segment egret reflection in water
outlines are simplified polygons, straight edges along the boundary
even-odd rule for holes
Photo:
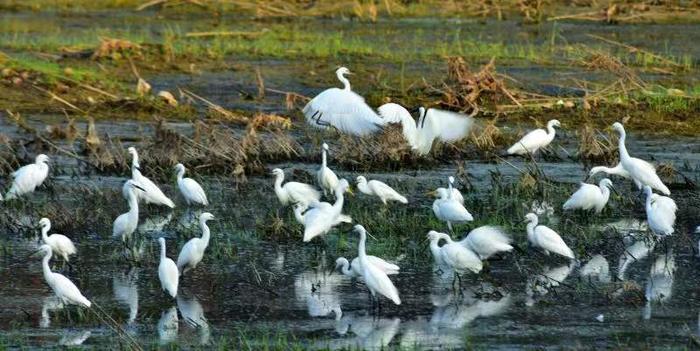
[[[179,328],[179,321],[177,309],[174,305],[172,307],[162,312],[162,313],[157,325],[157,329],[160,343],[165,344],[171,343],[177,340]]]
[[[133,267],[126,275],[123,272],[117,273],[113,276],[113,292],[115,300],[125,305],[129,308],[129,313],[128,324],[133,323],[136,319],[138,312],[139,304],[138,281],[139,268]]]
[[[644,319],[650,319],[652,311],[652,304],[668,302],[672,296],[674,279],[674,275],[676,268],[675,258],[672,252],[667,254],[659,255],[652,264],[650,269],[650,273],[646,283],[645,296],[647,301],[643,313]]]

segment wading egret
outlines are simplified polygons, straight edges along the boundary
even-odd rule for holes
[[[320,201],[321,193],[312,186],[304,183],[296,182],[288,182],[282,185],[285,176],[283,169],[276,168],[271,172],[275,177],[274,190],[281,204],[285,206],[289,204],[301,204],[305,207],[308,207],[310,203]]]
[[[448,189],[440,188],[435,191],[435,193],[439,198],[433,202],[432,208],[436,217],[442,221],[447,222],[449,230],[452,230],[452,223],[458,223],[472,221],[473,217],[459,201],[451,197],[451,191]]]
[[[481,260],[487,259],[493,255],[500,252],[508,252],[513,250],[513,246],[510,245],[511,239],[502,228],[494,226],[481,226],[469,232],[465,239],[461,240],[459,243],[477,254]]]
[[[316,202],[311,204],[311,208],[304,214],[304,230],[303,241],[308,242],[316,237],[327,233],[336,225],[344,221],[341,213],[344,205],[344,194],[349,188],[349,184],[346,179],[341,179],[335,191],[336,200],[333,205],[323,202]]]
[[[600,181],[598,186],[586,183],[582,183],[579,189],[564,203],[563,208],[565,210],[571,210],[580,209],[586,211],[592,209],[594,209],[596,213],[600,213],[608,202],[610,195],[610,188],[612,188],[612,182],[607,178],[605,178]]]
[[[43,242],[51,247],[53,252],[60,256],[67,262],[69,262],[69,256],[75,254],[77,251],[75,246],[71,240],[67,237],[61,234],[57,234],[47,235],[51,228],[51,221],[47,218],[42,218],[39,222],[42,228],[41,231]]]
[[[132,180],[128,180],[125,184],[123,188],[127,190],[127,194],[129,209],[129,211],[117,217],[113,223],[113,232],[112,230],[113,237],[121,237],[124,241],[130,238],[135,231],[138,225],[139,215],[139,210],[137,196],[137,192],[141,192],[144,190]]]
[[[601,172],[605,173],[609,175],[616,175],[627,179],[631,178],[630,174],[624,168],[620,162],[617,165],[611,168],[603,166],[592,167],[589,173],[589,177],[592,177]]]
[[[294,212],[295,218],[299,224],[305,225],[305,221],[306,213],[307,208],[300,204],[296,204],[293,211]],[[336,220],[333,225],[337,225],[341,223],[352,223],[352,219],[349,215],[340,214]],[[334,205],[324,202],[317,202],[319,203],[314,203],[312,207],[318,208],[321,207],[326,208],[330,208]]]
[[[508,155],[520,155],[535,154],[538,150],[547,146],[553,141],[556,132],[554,127],[560,127],[560,122],[554,118],[547,123],[547,130],[541,129],[537,129],[529,132],[507,150]]]
[[[339,257],[336,261],[336,268],[340,270],[344,275],[351,277],[356,277],[361,276],[362,273],[360,265],[359,257],[354,258],[350,263],[345,257]],[[367,258],[369,263],[374,265],[388,275],[399,274],[400,267],[394,264],[388,262],[381,258],[372,255],[368,255]]]
[[[643,187],[646,195],[645,208],[649,227],[654,233],[660,236],[665,236],[673,234],[677,208],[675,202],[669,197],[657,195],[652,193],[651,187],[647,185]]]
[[[663,183],[657,174],[654,166],[648,162],[637,158],[631,157],[628,152],[625,144],[626,134],[625,130],[622,124],[618,122],[613,124],[613,129],[619,133],[619,156],[621,165],[629,174],[634,181],[638,188],[642,189],[642,186],[647,185],[654,189],[655,189],[666,195],[670,195],[670,190]]]
[[[166,246],[165,239],[161,237],[158,239],[160,246],[160,261],[158,269],[158,274],[162,289],[168,293],[171,297],[175,298],[177,294],[179,275],[178,268],[172,259],[168,258],[166,255]]]
[[[75,284],[67,278],[61,274],[52,272],[49,266],[49,261],[52,255],[52,248],[48,245],[45,244],[40,247],[40,251],[44,253],[42,264],[44,277],[47,283],[51,288],[56,296],[65,304],[74,304],[90,308],[92,303],[86,298],[82,294]]]
[[[527,222],[527,234],[528,240],[533,246],[541,248],[547,256],[551,252],[552,252],[573,260],[575,257],[572,251],[562,239],[558,233],[544,225],[538,225],[538,217],[534,213],[530,213],[525,216],[525,222]]]
[[[445,142],[455,142],[467,137],[474,124],[473,116],[477,113],[477,109],[469,116],[458,113],[436,109],[420,107],[418,120],[414,120],[410,113],[402,106],[395,103],[387,103],[378,108],[379,115],[383,118],[384,123],[401,123],[404,137],[413,150],[422,155],[429,154],[435,139]]]
[[[356,225],[353,230],[358,233],[360,237],[358,248],[358,255],[361,271],[361,275],[372,296],[375,297],[377,293],[384,296],[392,301],[397,305],[401,304],[398,291],[386,273],[371,263],[366,253],[366,229],[361,225]]]
[[[320,168],[317,173],[317,180],[319,185],[322,189],[325,196],[329,193],[333,194],[337,186],[339,181],[337,176],[331,169],[327,167],[327,156],[329,149],[328,144],[324,143],[322,145],[322,163]]]
[[[140,171],[140,167],[138,153],[134,147],[129,147],[128,151],[132,156],[132,178],[133,182],[144,190],[141,192],[137,193],[137,199],[142,200],[147,204],[151,203],[152,204],[166,206],[173,209],[175,206],[172,200],[171,200],[148,178],[142,175]],[[125,198],[128,198],[128,188],[125,183],[123,190],[123,194]]]
[[[13,182],[10,189],[6,195],[5,200],[17,198],[25,194],[32,192],[45,181],[48,175],[49,169],[48,163],[50,158],[44,154],[36,155],[35,163],[26,165],[20,168],[11,174],[13,178]]]
[[[407,199],[392,188],[386,184],[380,181],[376,180],[372,180],[368,181],[364,176],[358,176],[356,179],[357,183],[357,187],[359,191],[365,194],[379,197],[383,204],[387,205],[387,201],[397,201],[404,204],[408,203]]]
[[[319,128],[326,128],[333,127],[342,132],[360,136],[371,134],[381,129],[384,123],[371,107],[367,105],[363,98],[351,90],[350,81],[343,75],[350,74],[350,70],[344,67],[340,67],[336,72],[337,79],[345,85],[343,89],[335,88],[331,88],[324,91],[315,97],[302,109],[308,123],[313,126]]]
[[[201,238],[192,238],[182,247],[177,260],[177,267],[181,275],[184,275],[188,270],[193,269],[200,263],[203,258],[206,249],[209,243],[210,237],[210,230],[206,223],[209,220],[215,219],[211,213],[205,212],[200,215],[199,222],[202,233]]]
[[[447,241],[443,246],[439,247],[441,260],[448,267],[452,269],[457,273],[463,273],[467,271],[479,274],[483,267],[482,263],[477,254],[470,249],[460,243],[453,241],[450,236],[444,233],[440,233],[435,231],[430,231],[427,236],[431,243],[436,242],[441,238]]]
[[[208,206],[208,202],[207,197],[202,187],[194,180],[190,178],[183,178],[186,170],[184,166],[179,162],[175,167],[177,175],[177,181],[178,187],[182,195],[186,201],[188,205],[195,204],[204,206]]]

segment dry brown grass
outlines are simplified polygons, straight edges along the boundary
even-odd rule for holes
[[[602,133],[586,123],[576,132],[579,140],[577,157],[585,164],[592,163],[605,164],[616,164],[618,155],[617,150],[617,140],[614,135],[607,133]]]

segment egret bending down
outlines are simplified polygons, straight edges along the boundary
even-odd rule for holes
[[[470,231],[466,237],[462,240],[459,243],[477,254],[481,260],[487,259],[493,255],[500,252],[508,252],[513,250],[513,246],[510,245],[512,240],[503,230],[502,228],[494,226],[481,226]]]
[[[356,179],[358,188],[362,193],[379,197],[379,198],[385,206],[388,201],[397,201],[404,204],[408,203],[407,199],[392,188],[386,184],[380,181],[376,180],[372,180],[368,181],[364,176],[358,176]]]
[[[201,238],[192,238],[182,247],[177,260],[177,267],[181,275],[184,275],[188,270],[193,269],[202,261],[205,251],[208,246],[210,239],[210,230],[206,223],[209,220],[215,219],[211,213],[205,212],[200,215],[199,220],[202,233]]]
[[[482,270],[483,266],[481,261],[477,254],[466,246],[452,240],[450,236],[444,233],[440,233],[435,231],[429,231],[427,236],[432,245],[442,239],[446,240],[446,242],[443,246],[439,247],[439,252],[440,262],[452,269],[457,273],[463,273],[467,271],[470,271],[477,274]]]
[[[621,163],[618,162],[618,164],[612,168],[601,166],[592,167],[589,173],[589,177],[592,177],[601,172],[605,173],[609,175],[616,175],[627,179],[631,178],[630,174],[624,168]]]
[[[642,186],[647,185],[666,195],[670,195],[670,191],[656,173],[655,167],[648,162],[638,158],[631,157],[628,152],[625,143],[626,133],[622,124],[616,121],[613,125],[613,129],[619,133],[619,154],[620,162],[625,171],[627,171],[639,189],[642,189]]]
[[[276,168],[271,172],[275,177],[274,190],[281,204],[285,206],[289,204],[300,204],[307,208],[311,203],[320,201],[321,196],[318,190],[308,184],[297,182],[288,182],[283,185],[281,184],[284,180],[284,170]]]
[[[336,261],[336,269],[340,269],[343,274],[349,277],[357,277],[362,275],[362,269],[361,269],[359,257],[354,258],[350,263],[345,257],[339,257]],[[367,258],[369,263],[375,266],[388,275],[399,274],[400,267],[394,264],[390,263],[379,257],[368,255]]]
[[[174,261],[166,256],[166,246],[165,239],[162,237],[158,239],[160,246],[160,261],[158,269],[158,274],[162,289],[168,293],[171,297],[175,298],[177,295],[179,275],[178,269]]]
[[[536,129],[529,132],[507,150],[508,155],[520,155],[535,154],[538,150],[547,146],[553,141],[556,133],[554,127],[560,127],[560,122],[554,118],[547,123],[547,130],[541,129]]]
[[[541,248],[547,256],[551,252],[552,252],[573,260],[575,257],[573,252],[562,239],[558,233],[544,225],[538,225],[538,219],[537,215],[533,213],[528,213],[525,218],[528,240],[533,246]]]
[[[177,181],[178,187],[183,197],[186,201],[188,205],[195,204],[204,206],[208,206],[208,202],[207,197],[202,187],[196,181],[191,178],[183,178],[186,170],[183,164],[179,163],[175,166],[175,168],[177,175]]]
[[[673,234],[676,217],[677,206],[674,201],[669,197],[653,194],[651,189],[647,184],[644,188],[646,196],[645,208],[649,227],[654,233],[660,236],[667,236]]]
[[[123,241],[125,241],[130,238],[132,234],[136,231],[138,225],[139,215],[139,210],[137,196],[137,191],[143,191],[143,189],[132,180],[128,180],[122,188],[127,190],[127,194],[129,209],[129,211],[117,217],[113,223],[113,232],[112,230],[113,237],[121,237]]]
[[[144,191],[137,193],[137,200],[143,200],[146,204],[153,203],[151,204],[166,206],[173,209],[175,206],[172,200],[167,197],[150,179],[142,175],[140,168],[138,154],[134,147],[129,147],[128,151],[132,156],[132,179],[136,185],[137,185]],[[128,198],[128,189],[126,183],[123,188],[123,194],[125,198]]]
[[[26,165],[20,168],[11,174],[13,178],[12,186],[6,195],[6,200],[17,198],[25,194],[32,192],[45,181],[48,175],[49,169],[48,163],[50,158],[44,154],[36,155],[35,163]]]
[[[376,266],[371,263],[366,252],[366,231],[364,227],[360,225],[356,225],[353,230],[358,233],[360,237],[358,248],[358,255],[360,266],[360,271],[366,285],[374,298],[377,294],[382,295],[391,300],[397,305],[401,304],[398,291],[386,273]]]
[[[40,251],[44,253],[42,264],[44,277],[47,283],[51,288],[56,296],[65,304],[74,304],[90,308],[92,303],[86,298],[82,294],[75,284],[70,280],[61,274],[52,272],[49,266],[49,262],[52,255],[52,248],[48,245],[45,244],[40,247]]]
[[[75,254],[77,251],[75,246],[71,240],[67,237],[61,234],[57,234],[47,235],[51,228],[51,221],[47,218],[42,218],[39,222],[42,228],[41,231],[43,242],[51,247],[52,251],[63,258],[65,262],[69,262],[69,256]]]
[[[312,207],[306,213],[303,218],[305,227],[302,241],[307,242],[318,236],[326,234],[336,225],[343,221],[348,216],[343,217],[342,212],[344,201],[344,194],[349,188],[349,184],[346,179],[341,179],[335,191],[336,200],[334,204],[323,202],[315,202],[309,205]]]
[[[322,163],[320,168],[317,173],[317,180],[319,185],[322,189],[326,196],[329,192],[333,194],[337,186],[339,181],[337,176],[331,169],[327,167],[327,155],[329,148],[328,144],[324,143],[322,145]]]
[[[592,185],[593,184],[582,183],[579,189],[564,203],[563,208],[565,210],[569,210],[580,209],[586,211],[594,208],[596,213],[601,213],[608,201],[610,196],[610,188],[612,188],[612,182],[607,178],[605,178],[600,181],[598,186]]]

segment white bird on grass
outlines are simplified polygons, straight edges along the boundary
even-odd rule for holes
[[[303,242],[308,242],[318,236],[326,234],[336,225],[342,222],[346,222],[350,218],[341,214],[344,203],[344,194],[349,188],[349,184],[346,179],[341,179],[335,191],[336,200],[334,204],[323,202],[315,202],[310,204],[311,208],[303,216],[304,228]]]
[[[619,133],[619,153],[620,163],[626,172],[627,171],[639,189],[642,189],[642,186],[647,185],[666,195],[670,195],[670,191],[666,185],[661,180],[657,174],[654,166],[648,162],[638,158],[631,157],[629,154],[625,145],[626,133],[622,124],[618,122],[613,124],[613,129]]]
[[[158,274],[162,289],[168,293],[171,297],[175,298],[177,295],[179,275],[178,267],[176,265],[174,261],[166,256],[166,246],[165,239],[161,237],[158,239],[160,246],[160,261],[158,269]]]
[[[502,252],[508,252],[513,250],[513,246],[509,245],[512,241],[502,228],[494,226],[482,226],[472,230],[464,239],[458,242],[475,253],[483,260],[487,259],[497,253]]]
[[[327,167],[327,156],[329,149],[328,144],[324,143],[322,145],[322,163],[320,168],[317,173],[317,180],[319,185],[322,189],[325,196],[329,193],[333,194],[335,189],[337,186],[339,181],[337,176],[331,169]]]
[[[75,246],[71,240],[67,237],[61,234],[57,234],[47,235],[51,228],[51,221],[47,218],[42,218],[39,222],[42,228],[41,231],[43,242],[51,247],[53,252],[62,257],[65,262],[69,262],[69,256],[75,254],[77,251]]]
[[[594,209],[596,213],[601,213],[608,201],[610,196],[610,188],[612,188],[612,182],[607,178],[605,178],[600,181],[598,186],[586,183],[582,183],[579,189],[564,203],[563,208],[565,210],[571,210],[580,209],[586,211],[592,209]]]
[[[166,206],[170,208],[176,207],[172,200],[167,197],[150,179],[142,175],[140,171],[140,167],[138,153],[134,147],[129,147],[128,151],[132,156],[132,165],[131,169],[132,173],[132,179],[136,185],[140,186],[144,191],[137,194],[138,200],[142,200],[147,204],[151,203],[152,204]],[[125,183],[123,190],[123,194],[125,198],[128,198],[128,189]]]
[[[61,274],[52,272],[49,266],[49,261],[52,255],[52,248],[48,245],[45,244],[40,247],[40,251],[44,253],[42,264],[44,277],[47,283],[51,288],[56,296],[65,304],[74,304],[89,308],[91,306],[91,302],[84,296],[73,282]]]
[[[139,217],[139,210],[137,197],[137,193],[144,190],[132,180],[128,180],[123,187],[127,192],[129,211],[117,217],[113,223],[113,232],[112,230],[113,237],[121,237],[123,241],[125,241],[130,238],[137,228]]]
[[[645,208],[649,227],[654,233],[660,236],[667,236],[673,234],[676,217],[677,206],[673,200],[669,197],[653,194],[651,188],[647,184],[644,188],[646,196]]]
[[[199,222],[202,233],[201,238],[192,238],[182,247],[177,260],[177,267],[181,275],[184,275],[188,270],[193,269],[202,261],[205,252],[210,240],[210,230],[206,223],[209,220],[215,219],[211,213],[205,212],[200,215]]]
[[[450,187],[449,189],[439,188],[434,192],[439,198],[433,202],[432,208],[436,217],[442,221],[447,222],[449,230],[452,230],[452,222],[458,223],[472,221],[473,217],[460,202],[452,197],[452,188]]]
[[[427,109],[420,107],[418,120],[414,120],[408,110],[399,104],[393,103],[387,103],[378,108],[379,115],[383,118],[383,123],[401,123],[403,135],[406,140],[413,150],[422,155],[428,154],[432,148],[433,143],[437,139],[444,142],[456,142],[468,136],[474,124],[473,116],[477,113],[477,109],[469,116],[463,114],[431,108]]]
[[[553,141],[556,133],[554,127],[560,127],[560,122],[554,118],[547,123],[547,130],[541,129],[537,129],[529,132],[507,150],[508,155],[520,155],[535,154],[538,150],[547,146]]]
[[[195,204],[204,206],[208,206],[208,202],[206,194],[200,184],[191,178],[183,178],[186,170],[183,164],[179,163],[175,167],[177,175],[177,181],[178,187],[182,195],[186,201],[188,205]]]
[[[358,190],[365,194],[379,197],[379,198],[385,206],[388,201],[397,201],[404,204],[408,204],[408,200],[388,185],[380,181],[376,180],[372,180],[368,181],[364,176],[359,176],[356,178]]]
[[[297,182],[288,182],[283,185],[281,184],[284,180],[284,170],[276,168],[271,172],[275,177],[274,190],[280,202],[283,206],[290,204],[301,204],[305,207],[308,207],[311,203],[320,201],[321,195],[314,187],[308,184]]]
[[[360,264],[359,257],[354,258],[350,263],[345,257],[339,257],[336,261],[336,269],[340,269],[343,274],[349,277],[357,277],[362,275],[362,272]],[[390,263],[379,257],[368,255],[367,258],[369,263],[374,265],[388,275],[399,274],[400,267],[394,264]]]
[[[356,225],[353,230],[358,233],[360,237],[358,248],[358,255],[362,276],[366,285],[374,298],[378,294],[382,295],[389,299],[397,305],[401,305],[401,302],[398,291],[386,273],[376,266],[371,263],[366,252],[366,229],[360,225]]]
[[[360,136],[367,135],[379,131],[384,124],[380,116],[378,116],[372,108],[368,106],[362,97],[351,90],[350,82],[344,75],[352,73],[345,67],[340,67],[336,72],[336,76],[344,85],[343,89],[335,88],[331,88],[322,92],[311,100],[303,109],[304,114],[308,123],[314,127],[326,129],[326,128],[333,127],[344,133]]]
[[[461,273],[468,271],[478,274],[482,270],[483,265],[481,260],[475,252],[458,242],[453,241],[449,235],[430,230],[427,235],[432,245],[442,239],[446,240],[446,242],[443,246],[439,247],[440,252],[439,255],[440,259],[438,263],[442,263],[456,272]]]
[[[26,165],[20,168],[11,174],[13,178],[13,182],[10,189],[6,195],[5,200],[17,198],[25,194],[32,192],[45,181],[48,176],[49,168],[48,163],[50,158],[44,154],[36,155],[35,163]]]
[[[566,244],[558,233],[544,225],[538,225],[538,217],[534,213],[530,213],[525,216],[525,220],[527,223],[527,234],[528,240],[533,246],[541,248],[547,256],[551,252],[552,252],[573,260],[575,257],[573,252]]]

